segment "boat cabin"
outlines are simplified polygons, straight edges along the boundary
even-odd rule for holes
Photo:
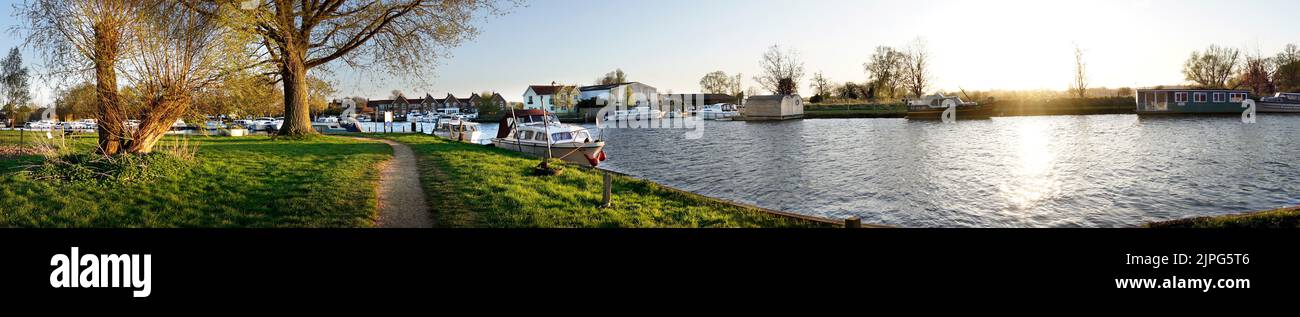
[[[1167,113],[1240,113],[1242,109],[1241,105],[1244,100],[1249,99],[1249,91],[1244,90],[1210,89],[1182,89],[1174,88],[1162,89],[1138,89],[1135,95],[1137,112],[1150,114]]]
[[[1300,93],[1276,93],[1274,96],[1261,98],[1261,101],[1275,102],[1292,103],[1300,103]]]
[[[940,93],[923,96],[919,98],[911,99],[904,99],[910,111],[921,111],[933,109],[943,109],[948,108],[949,104],[960,107],[963,106],[969,107],[978,105],[978,103],[964,101],[956,96],[946,96]],[[951,100],[951,103],[946,102]]]

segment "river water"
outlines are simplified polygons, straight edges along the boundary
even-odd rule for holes
[[[606,129],[608,160],[603,167],[693,192],[779,210],[838,219],[856,215],[868,223],[915,227],[1117,227],[1138,225],[1151,221],[1244,212],[1300,204],[1300,116],[1262,114],[1256,124],[1243,124],[1238,117],[1198,117],[1140,118],[1134,115],[1007,117],[951,123],[882,119],[833,119],[772,122],[706,122],[702,139],[687,140],[683,130],[647,129]]]

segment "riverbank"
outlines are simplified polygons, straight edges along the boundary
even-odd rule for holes
[[[1284,228],[1293,229],[1300,228],[1300,207],[1291,207],[1266,211],[1211,217],[1202,217],[1149,223],[1143,227],[1149,228]]]
[[[804,118],[809,119],[830,119],[853,118],[902,118],[906,117],[907,113],[906,107],[901,104],[810,104],[805,106],[804,113]]]
[[[1132,97],[1105,97],[1103,98],[1062,98],[1046,100],[1016,99],[997,101],[995,116],[1035,116],[1058,115],[1088,115],[1111,114],[1136,114],[1136,100]]]
[[[385,135],[373,134],[363,136],[390,139],[409,145],[418,157],[422,181],[436,223],[441,227],[531,228],[612,227],[688,228],[705,227],[835,227],[832,224],[772,214],[756,208],[732,204],[689,193],[673,190],[648,181],[617,175],[613,176],[613,207],[601,208],[603,181],[601,172],[566,164],[562,175],[545,177],[534,176],[531,169],[541,160],[521,153],[479,145],[451,142],[429,135]]]
[[[1001,117],[1024,116],[1085,115],[1116,114],[1135,114],[1135,100],[1131,97],[1105,97],[1103,98],[1065,98],[1046,100],[1017,99],[996,101],[993,116]],[[890,104],[858,103],[838,103],[834,104],[806,104],[804,111],[804,118],[813,119],[871,118],[903,118],[907,116],[907,107],[900,103]]]
[[[44,158],[33,154],[0,158],[0,199],[4,204],[0,219],[1,227],[371,227],[377,215],[376,187],[379,177],[376,167],[391,157],[391,148],[383,143],[328,136],[299,141],[276,140],[266,136],[251,136],[242,138],[192,137],[187,139],[195,154],[192,164],[180,169],[173,169],[145,182],[113,183],[67,181],[35,178],[25,171],[27,166],[42,164]],[[94,147],[94,135],[76,137],[70,141],[75,151],[87,153]],[[13,136],[0,133],[0,139],[9,140]],[[169,137],[161,143],[172,143],[177,137]]]

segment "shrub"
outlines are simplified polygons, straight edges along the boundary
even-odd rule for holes
[[[30,167],[28,171],[35,179],[57,180],[78,183],[97,183],[104,184],[141,182],[180,174],[192,167],[192,160],[169,152],[156,152],[151,154],[107,156],[83,153],[54,155],[48,156],[41,164]]]

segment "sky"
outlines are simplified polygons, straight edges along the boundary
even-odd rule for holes
[[[712,71],[744,74],[746,88],[759,86],[751,77],[759,73],[761,56],[771,44],[797,50],[807,73],[799,89],[809,93],[808,79],[819,70],[833,82],[866,81],[863,65],[877,46],[905,47],[917,39],[924,39],[933,57],[933,90],[1043,89],[1065,90],[1072,79],[1075,44],[1082,48],[1092,87],[1138,87],[1184,83],[1181,66],[1191,52],[1214,44],[1273,55],[1288,43],[1300,43],[1300,1],[1156,1],[1064,1],[993,0],[977,1],[755,0],[675,0],[653,1],[613,0],[533,0],[507,14],[479,19],[480,35],[455,49],[423,78],[350,69],[336,64],[330,76],[338,91],[337,96],[387,97],[395,89],[411,96],[454,94],[461,97],[481,91],[498,91],[509,100],[519,101],[528,85],[558,83],[584,85],[619,67],[633,80],[676,93],[699,92],[699,78]],[[20,21],[12,17],[12,4],[22,0],[0,0],[5,15],[0,50],[20,44],[23,40],[7,30]],[[39,104],[50,101],[50,88],[37,85],[34,94]],[[30,64],[39,64],[39,54],[27,47],[24,59]]]

